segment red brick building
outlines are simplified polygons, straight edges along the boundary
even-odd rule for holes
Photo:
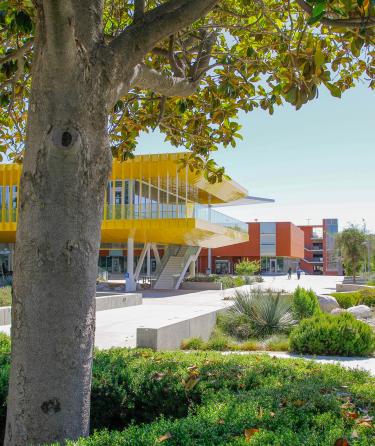
[[[254,222],[248,223],[249,241],[242,243],[210,250],[206,249],[202,250],[197,263],[197,272],[204,273],[210,271],[217,274],[233,274],[235,264],[246,258],[253,260],[260,260],[262,273],[280,274],[286,273],[290,266],[294,272],[298,265],[308,274],[317,274],[336,275],[341,274],[341,268],[334,256],[334,237],[338,230],[338,219],[324,219],[321,225],[311,225],[297,226],[290,222]]]

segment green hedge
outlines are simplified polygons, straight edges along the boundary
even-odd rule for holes
[[[331,293],[331,296],[335,297],[340,307],[346,309],[353,306],[359,305],[361,295],[356,291],[354,292],[349,292]]]
[[[298,326],[293,330],[290,337],[290,350],[300,353],[305,353],[321,355],[365,356],[372,354],[375,349],[375,335],[372,329],[368,324],[358,320],[351,314],[346,312],[338,315],[324,314],[317,315],[311,318],[302,320]]]
[[[350,307],[362,304],[366,305],[370,307],[375,307],[375,289],[368,288],[364,288],[357,291],[347,292],[331,293],[332,296],[336,298],[337,301],[341,307],[346,309]]]
[[[154,446],[160,443],[167,446],[200,446],[249,445],[244,433],[251,429],[260,429],[251,439],[251,446],[294,445],[317,446],[334,445],[338,438],[350,437],[354,429],[358,434],[358,438],[350,442],[351,446],[369,446],[374,444],[375,434],[374,429],[359,427],[353,418],[345,415],[342,405],[348,401],[352,402],[351,412],[375,416],[375,380],[363,372],[346,370],[336,366],[326,366],[300,360],[283,360],[261,355],[223,355],[209,352],[188,354],[183,352],[156,353],[146,350],[113,349],[106,351],[95,352],[93,376],[92,407],[92,429],[102,429],[86,439],[67,443],[72,446]],[[6,339],[0,342],[0,359],[5,378],[8,372],[9,354],[9,343]],[[6,379],[0,384],[6,388]],[[1,401],[5,409],[5,398]]]
[[[151,423],[131,426],[121,432],[100,431],[69,446],[155,446],[160,443],[167,446],[222,446],[226,445],[287,446],[333,446],[338,438],[349,438],[355,429],[360,437],[349,444],[359,446],[370,446],[375,440],[374,429],[357,427],[354,419],[346,416],[342,407],[349,399],[352,404],[351,412],[368,411],[369,416],[375,415],[375,381],[362,372],[351,372],[335,366],[326,366],[299,360],[289,361],[258,355],[242,356],[238,355],[224,356],[207,352],[186,354],[179,352],[166,353],[122,352],[124,363],[122,367],[131,370],[129,386],[132,390],[119,408],[118,399],[113,408],[109,400],[103,410],[124,411],[129,404],[134,404],[140,398],[150,420],[154,418]],[[166,401],[174,400],[169,409],[174,405],[179,411],[168,416],[165,411]],[[246,429],[259,429],[250,442],[245,439]],[[119,355],[120,351],[100,353],[101,358],[114,354]],[[112,368],[114,372],[121,365],[121,361]],[[134,390],[138,396],[134,400]],[[139,375],[132,375],[137,370]]]

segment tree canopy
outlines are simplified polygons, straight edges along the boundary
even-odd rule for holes
[[[337,97],[360,81],[367,83],[371,88],[375,88],[374,41],[375,19],[375,2],[367,0],[219,0],[209,13],[160,42],[144,58],[130,92],[112,104],[108,104],[109,122],[108,126],[113,155],[121,160],[131,157],[141,132],[158,128],[173,146],[183,146],[192,151],[192,156],[186,160],[192,169],[206,168],[207,177],[213,181],[219,180],[225,171],[212,162],[210,155],[219,145],[235,147],[237,138],[241,138],[238,116],[241,111],[248,112],[260,107],[272,114],[275,106],[290,103],[297,109],[309,101],[318,97],[320,88],[327,88],[333,96]],[[30,0],[9,0],[0,2],[0,123],[0,150],[16,161],[22,161],[32,70],[33,41],[36,21],[34,3]],[[108,45],[121,31],[142,19],[143,15],[159,6],[183,1],[137,0],[105,0],[103,45]]]
[[[347,271],[352,273],[354,283],[356,275],[360,269],[366,254],[366,246],[367,234],[363,229],[351,224],[351,225],[338,234],[335,239],[335,246],[342,260]]]

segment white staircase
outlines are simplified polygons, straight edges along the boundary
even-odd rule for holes
[[[181,282],[190,264],[199,255],[200,248],[196,247],[180,246],[175,254],[176,255],[170,255],[166,260],[154,285],[154,289],[178,289]]]

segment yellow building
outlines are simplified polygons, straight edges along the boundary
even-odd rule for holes
[[[114,161],[111,175],[106,188],[102,227],[102,243],[99,259],[99,269],[116,277],[126,277],[128,290],[133,290],[141,275],[148,277],[156,288],[178,288],[189,267],[193,270],[195,261],[202,247],[215,248],[248,241],[248,225],[215,210],[216,206],[240,203],[243,199],[248,204],[269,201],[264,199],[248,197],[247,191],[232,180],[226,179],[219,183],[210,184],[203,173],[192,172],[187,168],[181,168],[181,153],[170,154],[141,155],[125,162]],[[9,263],[7,268],[11,269],[11,259],[8,253],[16,239],[17,211],[17,199],[22,166],[15,164],[1,164],[0,169],[0,207],[1,211],[0,234],[0,243],[4,244],[0,252],[0,261]]]

